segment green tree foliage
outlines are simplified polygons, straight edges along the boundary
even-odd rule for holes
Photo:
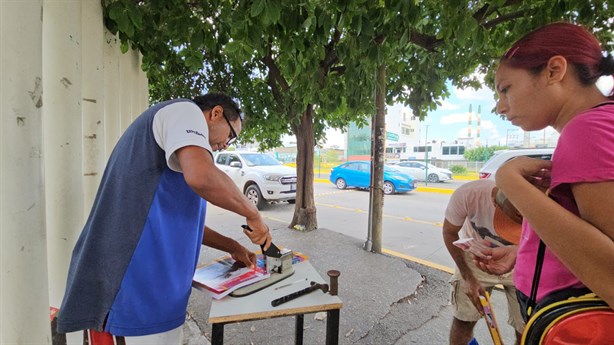
[[[467,170],[468,171],[466,167],[461,165],[452,165],[449,170],[452,171],[453,174],[458,175],[463,175],[467,174]]]
[[[241,141],[258,141],[263,149],[279,146],[281,135],[290,134],[297,136],[297,170],[299,179],[295,215],[291,225],[302,224],[309,230],[317,227],[313,189],[313,148],[322,138],[326,127],[345,128],[352,120],[364,125],[375,112],[374,96],[378,66],[386,68],[385,95],[386,103],[401,102],[410,106],[415,114],[422,118],[450,93],[445,84],[447,80],[460,87],[479,86],[474,71],[490,74],[497,57],[519,36],[540,25],[555,20],[572,20],[595,29],[605,42],[613,43],[612,5],[606,0],[541,0],[444,1],[434,0],[411,1],[373,0],[206,0],[103,0],[106,26],[121,38],[124,52],[131,47],[142,52],[144,69],[149,77],[152,102],[177,97],[191,97],[206,90],[224,92],[240,100],[247,117]]]
[[[505,146],[483,146],[478,148],[465,150],[464,154],[464,158],[470,161],[486,161],[492,157],[495,151],[500,150],[509,149]]]

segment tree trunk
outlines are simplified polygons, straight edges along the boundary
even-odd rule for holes
[[[309,105],[306,111],[302,114],[301,121],[295,133],[297,138],[297,191],[294,216],[289,227],[305,231],[309,231],[317,229],[317,222],[313,183],[314,183],[313,167],[315,140],[313,122],[313,106]]]
[[[384,158],[385,136],[385,120],[386,108],[385,101],[386,79],[386,66],[382,65],[378,67],[377,75],[376,92],[375,104],[376,102],[376,114],[373,118],[372,125],[372,142],[371,175],[370,201],[369,210],[369,234],[368,239],[364,246],[366,250],[378,253],[382,253],[382,233],[384,196],[383,189]]]

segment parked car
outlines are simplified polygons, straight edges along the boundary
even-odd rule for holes
[[[217,153],[215,160],[215,165],[227,174],[245,195],[251,201],[260,209],[268,202],[277,201],[286,201],[293,204],[296,198],[296,191],[297,175],[295,169],[284,165],[269,154],[253,152],[229,151]]]
[[[552,155],[554,151],[554,148],[542,148],[538,149],[516,149],[496,151],[492,157],[488,160],[479,172],[479,179],[490,179],[494,180],[496,171],[502,164],[513,158],[520,156],[526,156],[531,158],[535,158],[547,160],[551,160]]]
[[[409,174],[415,177],[418,181],[423,181],[427,180],[427,165],[425,162],[417,161],[401,161],[399,162],[391,163],[391,165],[401,171]],[[441,182],[453,179],[451,171],[447,169],[436,167],[435,165],[428,163],[428,182]]]
[[[365,161],[350,161],[342,164],[331,169],[330,180],[339,189],[344,189],[348,187],[367,188],[370,186],[370,182],[371,162]],[[384,182],[383,186],[384,194],[388,195],[397,192],[408,192],[416,189],[416,182],[414,177],[404,173],[389,166],[384,166]]]

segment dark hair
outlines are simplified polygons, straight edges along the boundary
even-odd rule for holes
[[[221,93],[207,93],[207,94],[195,97],[193,100],[202,111],[210,110],[211,109],[218,105],[223,107],[224,113],[230,121],[235,121],[238,117],[242,122],[243,118],[241,111],[238,105],[233,99],[226,95]]]
[[[563,56],[575,69],[581,83],[585,85],[592,85],[602,76],[614,75],[614,57],[609,54],[604,57],[600,43],[592,33],[578,25],[562,22],[558,22],[543,26],[529,33],[517,41],[501,58],[501,62],[513,67],[526,69],[535,74],[539,73],[546,65],[550,58],[557,55]],[[610,98],[614,97],[614,88],[610,94]]]

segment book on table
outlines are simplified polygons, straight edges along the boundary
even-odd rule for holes
[[[204,288],[212,293],[213,298],[220,299],[238,288],[249,285],[269,277],[270,275],[263,266],[258,266],[253,269],[244,266],[233,259],[229,256],[224,256],[213,261],[213,262],[197,267],[193,280],[194,285]]]
[[[257,268],[251,269],[238,263],[228,255],[219,258],[209,263],[197,267],[193,279],[193,285],[210,291],[214,299],[220,299],[234,291],[242,287],[247,286],[270,277],[270,273],[266,270],[264,257],[261,253],[257,253]],[[307,256],[298,252],[293,252],[293,264],[307,260]]]

